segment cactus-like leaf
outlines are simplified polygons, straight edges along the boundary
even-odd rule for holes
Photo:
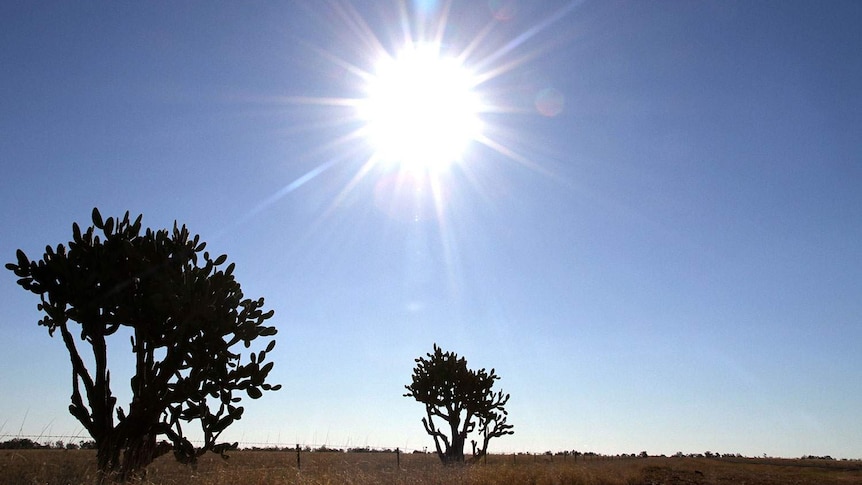
[[[255,399],[262,397],[262,391],[256,387],[247,387],[246,391],[250,398]]]
[[[21,268],[25,268],[29,266],[30,265],[29,260],[24,252],[20,249],[19,248],[16,252],[16,256],[18,261],[18,267]]]
[[[99,229],[103,229],[104,225],[101,215],[97,208],[94,208],[92,212],[92,219],[95,226]]]

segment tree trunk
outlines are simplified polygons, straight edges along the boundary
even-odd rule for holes
[[[103,484],[116,478],[114,474],[118,466],[120,458],[120,448],[117,444],[117,438],[115,430],[111,430],[99,436],[95,437],[97,452],[97,460],[98,480],[99,484]]]
[[[138,477],[155,458],[156,444],[156,436],[152,434],[147,434],[129,442],[124,452],[123,461],[119,475],[119,481],[124,482]]]
[[[452,418],[450,422],[451,434],[451,445],[447,451],[447,464],[458,464],[464,462],[464,446],[465,438],[462,434],[460,428],[460,416],[457,411],[450,414]]]

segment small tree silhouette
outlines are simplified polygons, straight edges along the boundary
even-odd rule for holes
[[[220,434],[243,414],[238,390],[255,399],[261,397],[263,391],[280,389],[265,382],[274,363],[263,364],[267,353],[274,349],[274,340],[243,364],[237,347],[241,342],[247,349],[256,338],[276,335],[276,328],[262,325],[274,312],[262,312],[263,300],[244,299],[239,283],[233,278],[234,263],[221,270],[227,256],[211,257],[197,235],[192,238],[185,226],[165,230],[141,232],[141,216],[132,222],[127,211],[123,220],[111,218],[104,220],[97,209],[92,210],[93,227],[82,233],[78,225],[73,223],[73,239],[67,246],[47,247],[41,262],[30,261],[21,249],[17,253],[17,262],[5,265],[19,277],[18,284],[42,298],[38,308],[47,315],[39,322],[52,336],[58,329],[71,359],[73,379],[70,413],[78,419],[94,440],[101,482],[110,477],[123,481],[135,475],[156,458],[172,449],[179,462],[192,463],[207,450],[222,453],[237,444],[217,443]],[[116,406],[116,397],[112,394],[107,355],[108,338],[122,327],[131,328],[131,349],[136,361],[131,383],[132,401],[125,410]],[[202,431],[203,445],[197,448],[185,437],[183,425],[197,421]],[[90,345],[94,369],[88,369],[78,345]],[[170,442],[155,443],[159,435],[166,437]],[[71,328],[73,322],[81,326],[78,332]]]
[[[505,406],[511,396],[500,391],[495,393],[492,388],[495,381],[499,379],[493,368],[489,373],[484,368],[477,371],[468,369],[466,359],[452,352],[444,352],[434,343],[434,352],[414,360],[417,364],[413,372],[411,385],[405,386],[408,392],[403,396],[411,397],[425,404],[427,416],[422,419],[426,432],[433,437],[438,456],[444,464],[464,463],[464,448],[468,435],[475,430],[481,439],[481,444],[476,440],[471,440],[473,457],[477,460],[486,454],[490,439],[514,433],[513,426],[506,423],[507,413]],[[448,435],[434,423],[435,416],[446,422],[449,428]]]

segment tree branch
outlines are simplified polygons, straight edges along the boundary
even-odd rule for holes
[[[72,366],[72,374],[73,392],[71,398],[70,413],[79,420],[79,421],[92,436],[95,430],[91,410],[87,409],[84,405],[79,386],[79,379],[83,384],[89,401],[94,392],[94,384],[92,378],[89,374],[84,363],[77,350],[75,343],[74,338],[68,330],[66,323],[64,321],[58,325],[60,329],[63,341],[69,353]]]

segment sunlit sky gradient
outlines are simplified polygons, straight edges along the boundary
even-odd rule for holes
[[[862,457],[862,88],[862,3],[774,1],[669,2],[557,1],[455,1],[447,12],[441,1],[174,3],[1,2],[0,15],[0,262],[12,262],[17,248],[38,259],[46,245],[69,241],[72,221],[87,224],[94,205],[105,215],[141,212],[148,227],[185,223],[216,253],[227,254],[248,297],[265,297],[279,331],[273,377],[284,389],[247,404],[246,416],[224,435],[242,443],[422,448],[433,444],[422,428],[423,406],[402,396],[414,362],[435,343],[466,356],[471,367],[496,367],[500,387],[512,395],[508,408],[515,435],[490,442],[493,451],[577,450],[610,453],[738,452],[748,455]],[[383,51],[393,56],[408,36],[422,40],[443,24],[442,48],[487,77],[477,88],[491,109],[481,115],[488,139],[471,142],[460,161],[426,181],[404,183],[391,169],[367,163],[372,152],[353,104]],[[61,342],[38,326],[37,297],[20,289],[4,268],[0,283],[0,435],[74,435],[82,429],[68,413],[71,366]],[[111,354],[121,375],[125,350]]]

